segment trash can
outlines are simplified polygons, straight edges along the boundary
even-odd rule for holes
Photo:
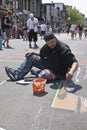
[[[2,50],[2,43],[3,39],[4,38],[0,37],[0,50]]]

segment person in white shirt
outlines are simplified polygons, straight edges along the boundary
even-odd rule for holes
[[[31,47],[31,42],[33,39],[34,43],[34,48],[37,48],[38,47],[36,43],[37,41],[37,36],[38,28],[37,27],[38,23],[38,19],[34,17],[34,14],[32,13],[31,12],[29,16],[31,17],[27,20],[27,30],[29,33],[28,37],[29,41],[29,46],[31,49],[32,45]]]
[[[43,38],[46,32],[47,27],[45,23],[44,22],[43,20],[40,26],[41,40]]]
[[[49,30],[49,32],[52,32],[52,27],[50,25]]]
[[[71,39],[73,40],[75,35],[76,25],[77,24],[72,24],[70,28],[71,34]]]

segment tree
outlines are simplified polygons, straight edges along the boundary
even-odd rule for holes
[[[84,17],[79,11],[79,9],[78,11],[75,7],[73,8],[68,8],[68,16],[69,18],[68,23],[71,24],[73,23],[78,24],[82,23],[84,26]]]

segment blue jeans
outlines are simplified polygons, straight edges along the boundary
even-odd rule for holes
[[[18,69],[17,68],[16,73],[19,79],[23,79],[25,75],[29,73],[29,71],[33,68],[31,67],[35,67],[41,70],[41,71],[38,76],[38,77],[42,77],[47,79],[50,80],[54,79],[55,77],[55,76],[52,72],[51,70],[45,68],[45,67],[40,57],[40,56],[35,55],[32,55],[28,56]]]

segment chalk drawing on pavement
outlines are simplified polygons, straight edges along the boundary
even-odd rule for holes
[[[75,77],[75,81],[78,82],[79,82],[79,78],[78,77],[80,74],[81,68],[79,66]]]
[[[86,73],[83,79],[86,80],[87,76],[87,66],[85,67],[86,69],[85,73],[86,71]]]

